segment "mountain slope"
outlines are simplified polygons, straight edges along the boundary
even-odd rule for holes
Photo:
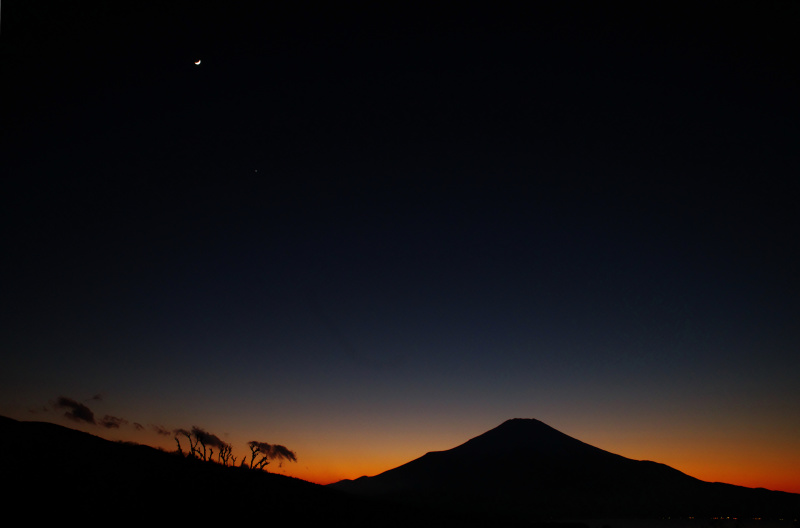
[[[332,510],[342,503],[340,496],[311,483],[279,475],[194,460],[141,445],[113,442],[85,433],[45,422],[21,422],[0,416],[0,465],[5,482],[14,483],[10,491],[4,492],[3,500],[9,509],[29,512],[37,517],[68,518],[72,516],[88,520],[189,521],[234,519],[244,521],[265,515],[282,517],[288,509],[297,509],[305,503],[314,503]]]
[[[537,420],[513,419],[453,449],[428,453],[420,458],[376,476],[332,484],[334,488],[354,494],[387,497],[401,501],[440,506],[458,510],[487,511],[505,511],[528,518],[545,517],[651,517],[728,515],[768,517],[800,514],[800,495],[703,482],[662,464],[633,460],[596,448],[566,435]]]
[[[226,525],[271,524],[290,526],[406,527],[411,526],[461,527],[480,526],[520,526],[518,522],[491,514],[478,517],[354,496],[298,479],[245,468],[229,467],[187,458],[141,445],[113,442],[82,432],[45,422],[23,422],[0,416],[0,473],[5,488],[0,498],[0,511],[20,518],[63,523],[67,519],[78,519],[88,526],[121,522],[134,523],[210,526],[218,523]]]

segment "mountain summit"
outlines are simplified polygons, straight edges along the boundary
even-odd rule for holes
[[[600,517],[748,516],[765,517],[794,515],[800,512],[800,495],[701,481],[663,464],[634,460],[602,450],[571,437],[535,419],[512,419],[450,450],[430,453],[408,463],[375,476],[342,481],[330,486],[350,493],[390,498],[396,500],[467,511],[501,511],[527,518]]]

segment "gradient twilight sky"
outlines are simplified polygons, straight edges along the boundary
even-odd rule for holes
[[[0,413],[17,419],[52,421],[108,437],[174,448],[174,440],[152,429],[200,426],[230,442],[241,458],[250,439],[283,444],[297,452],[299,462],[272,469],[319,483],[376,474],[435,450],[449,449],[514,417],[536,418],[575,438],[626,457],[662,462],[701,479],[800,492],[800,299],[799,262],[800,7],[791,1],[748,5],[648,3],[646,8],[541,1],[521,10],[325,7],[295,3],[291,9],[142,4],[5,1],[0,46],[3,75],[0,202],[3,248],[0,341]],[[84,403],[100,421],[106,414],[128,421],[115,430],[69,420],[53,403],[62,396]]]

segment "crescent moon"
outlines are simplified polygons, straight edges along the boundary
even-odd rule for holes
[[[193,64],[200,65],[201,61],[202,60],[197,60],[199,61],[193,62],[195,63]]]

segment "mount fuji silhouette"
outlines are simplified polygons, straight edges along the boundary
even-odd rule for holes
[[[629,459],[586,444],[534,419],[513,419],[448,451],[430,452],[415,460],[375,476],[337,482],[329,486],[345,492],[460,511],[501,512],[529,519],[553,518],[672,517],[709,516],[795,518],[800,512],[800,495],[796,494],[701,481],[663,464]]]

